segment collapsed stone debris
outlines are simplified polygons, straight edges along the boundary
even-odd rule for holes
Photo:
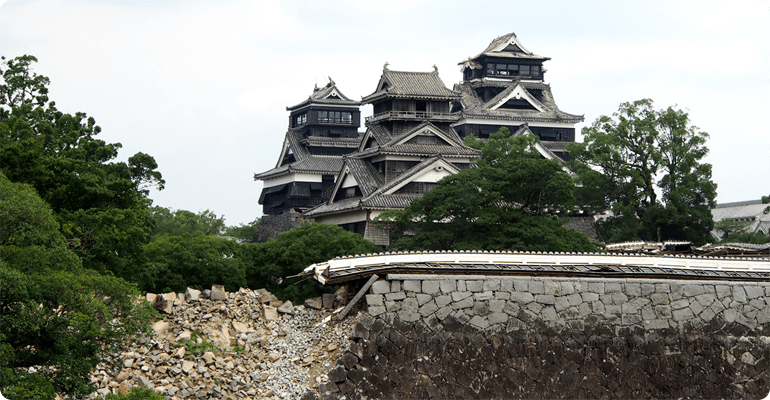
[[[90,378],[98,388],[91,398],[112,393],[128,393],[134,385],[148,387],[170,399],[244,399],[285,399],[298,398],[329,380],[326,375],[346,348],[354,319],[338,322],[329,317],[347,301],[347,293],[343,290],[295,306],[290,301],[282,302],[265,289],[253,290],[241,288],[238,292],[227,292],[222,285],[214,285],[211,289],[201,291],[189,288],[183,293],[146,294],[146,298],[162,315],[153,325],[153,334],[112,356],[123,366],[120,370],[112,370],[106,363],[100,364]]]

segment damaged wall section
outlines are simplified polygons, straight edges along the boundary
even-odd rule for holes
[[[770,390],[768,359],[770,351],[770,283],[692,280],[499,276],[391,275],[374,283],[366,296],[364,311],[358,314],[348,350],[340,359],[340,365],[328,372],[329,381],[318,388],[319,398],[468,398],[764,398]]]

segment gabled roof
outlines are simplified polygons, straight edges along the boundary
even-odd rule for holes
[[[343,173],[339,176],[342,178],[346,173],[350,173],[357,183],[364,197],[365,197],[375,192],[379,186],[383,185],[383,178],[372,168],[370,164],[359,158],[351,157],[344,160],[345,165],[343,168]]]
[[[362,98],[362,103],[368,103],[383,98],[413,98],[443,100],[455,100],[459,98],[459,93],[451,90],[446,87],[436,71],[430,72],[418,72],[394,71],[385,69],[374,93]]]
[[[450,128],[449,132],[446,132],[437,127],[429,121],[425,121],[425,122],[410,130],[403,133],[403,134],[396,136],[392,136],[390,141],[385,144],[387,146],[406,144],[408,140],[420,134],[429,133],[434,135],[442,139],[451,145],[462,146],[462,141],[454,130]]]
[[[487,48],[477,55],[459,63],[464,68],[470,68],[477,69],[483,67],[476,61],[482,56],[522,59],[526,59],[546,61],[551,59],[550,58],[537,55],[526,49],[514,33],[510,33],[496,38],[487,46]]]
[[[545,144],[539,141],[534,145],[536,151],[544,158],[547,159],[555,160],[561,163],[565,162],[559,157]],[[527,134],[531,134],[536,136],[529,128],[528,124],[525,123],[516,130],[511,136],[515,137],[520,136]],[[565,165],[563,168],[566,172],[571,173],[571,171]]]
[[[408,140],[420,134],[431,133],[439,137],[447,143],[443,147],[465,147],[462,140],[454,129],[445,130],[441,129],[429,121],[426,121],[421,124],[399,135],[395,136],[385,126],[377,124],[369,124],[357,152],[355,155],[361,155],[358,153],[370,153],[376,149],[385,148],[400,145],[407,145]],[[367,147],[370,139],[374,139],[377,143],[377,147]],[[416,149],[419,154],[425,154],[425,149]],[[416,146],[432,146],[430,145],[413,145]],[[431,151],[431,155],[437,151]]]
[[[306,212],[306,216],[315,216],[365,208],[372,209],[389,209],[404,208],[421,195],[417,194],[398,194],[392,193],[432,168],[443,168],[453,174],[460,172],[455,166],[438,155],[425,160],[402,174],[396,179],[386,184],[382,183],[382,177],[372,168],[370,163],[354,157],[348,157],[345,161],[345,166],[338,177],[334,192],[327,202]],[[334,201],[334,197],[348,174],[352,175],[361,190],[363,197]]]
[[[435,168],[438,166],[445,169],[453,174],[460,172],[460,170],[449,162],[443,159],[442,155],[438,155],[424,160],[417,165],[411,168],[387,184],[380,187],[370,195],[364,198],[364,203],[369,198],[376,196],[389,195],[393,192],[429,169]]]
[[[490,110],[497,110],[507,102],[512,99],[523,99],[540,112],[547,112],[547,108],[539,101],[531,95],[529,91],[522,86],[520,81],[515,84],[510,85],[496,96],[484,104],[483,107]],[[500,109],[505,111],[505,108]]]
[[[282,175],[293,173],[337,174],[343,164],[342,158],[333,156],[315,156],[311,154],[302,142],[303,139],[301,131],[294,129],[289,129],[286,134],[281,154],[275,168],[258,174],[254,174],[254,180],[262,180]],[[295,161],[290,163],[284,163],[285,156],[289,151],[294,155]]]
[[[560,110],[555,102],[549,85],[529,82],[515,79],[509,82],[499,83],[495,86],[506,87],[500,94],[486,103],[482,102],[481,98],[475,92],[473,84],[466,82],[455,84],[454,89],[462,93],[460,101],[463,110],[459,112],[460,118],[473,118],[508,121],[541,122],[557,122],[576,123],[584,121],[584,115],[570,114]],[[537,110],[520,110],[504,108],[499,108],[499,106],[516,94],[520,94],[522,98],[526,98]],[[541,90],[541,100],[537,100],[529,90]],[[489,108],[497,104],[498,108]]]
[[[376,124],[369,125],[358,152],[349,155],[353,157],[364,157],[376,154],[390,154],[424,156],[440,154],[447,156],[457,156],[475,158],[481,157],[481,151],[465,146],[459,136],[453,128],[444,131],[427,121],[397,136],[393,136],[389,130],[383,126]],[[446,144],[419,144],[407,143],[412,137],[428,132],[444,140]],[[376,146],[366,147],[371,137],[377,142]]]
[[[353,100],[347,97],[336,87],[336,83],[329,77],[329,83],[321,88],[315,87],[313,92],[307,99],[300,103],[286,108],[289,111],[297,109],[312,103],[315,104],[336,105],[351,106],[360,106],[361,102]]]
[[[391,140],[391,135],[389,130],[385,127],[381,125],[377,124],[371,124],[367,126],[367,130],[361,142],[360,141],[359,151],[364,151],[367,147],[367,145],[370,139],[374,139],[379,147],[387,143]]]

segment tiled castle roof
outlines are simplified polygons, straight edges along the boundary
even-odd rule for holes
[[[454,89],[462,93],[460,101],[462,106],[461,117],[466,118],[476,118],[514,121],[561,122],[575,123],[584,121],[584,116],[567,113],[559,109],[555,102],[549,85],[539,83],[523,82],[515,78],[512,82],[497,83],[497,85],[506,87],[498,96],[486,103],[481,100],[473,89],[473,84],[465,82],[455,84]],[[513,91],[517,86],[521,86],[525,90],[542,90],[541,100],[534,100],[546,111],[528,110],[516,110],[500,108],[493,110],[487,106],[495,103]]]
[[[483,56],[509,58],[538,60],[545,61],[550,59],[550,58],[537,55],[528,50],[523,46],[514,33],[510,33],[496,38],[479,54],[457,64],[476,69],[483,67],[476,61]]]
[[[408,98],[442,99],[447,100],[454,100],[459,98],[459,93],[447,88],[439,76],[437,71],[429,72],[419,72],[393,71],[388,69],[384,70],[376,91],[362,99],[362,102],[368,103],[374,100],[387,97]]]
[[[285,108],[290,111],[297,109],[312,103],[317,104],[334,105],[355,106],[357,107],[361,105],[361,102],[353,100],[347,97],[336,87],[336,83],[330,78],[330,82],[322,88],[315,88],[312,94],[304,101],[295,105]]]
[[[342,168],[343,162],[342,157],[324,156],[315,156],[310,153],[304,143],[304,139],[300,130],[294,129],[288,129],[285,139],[295,158],[294,162],[277,166],[270,170],[254,175],[254,180],[259,180],[290,173],[300,172],[304,173],[325,174],[335,174]],[[343,139],[349,142],[356,141],[360,141],[360,139]]]

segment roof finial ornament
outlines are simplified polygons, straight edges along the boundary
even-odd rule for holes
[[[331,77],[330,76],[328,77],[329,81],[329,86],[334,86],[335,84],[335,83]]]
[[[437,73],[438,73],[438,68],[434,62],[433,69],[434,67],[434,71],[432,72]]]
[[[383,66],[383,71],[387,71],[388,70],[389,62],[388,64],[387,60]]]

